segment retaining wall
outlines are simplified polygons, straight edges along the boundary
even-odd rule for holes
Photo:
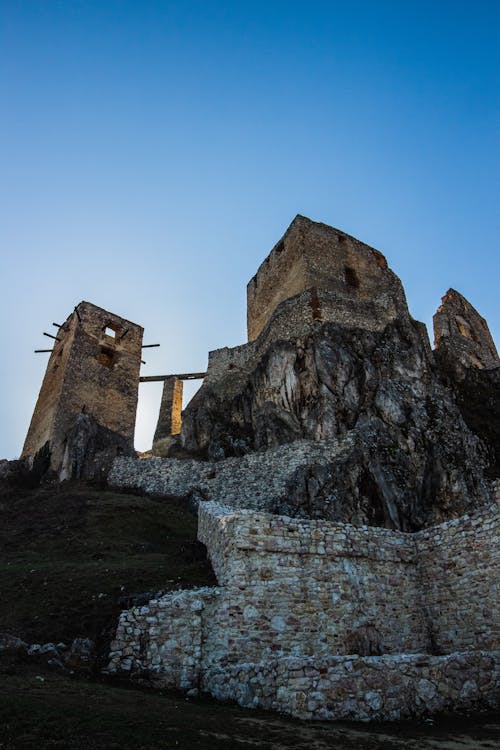
[[[110,656],[109,670],[146,674],[161,686],[205,690],[220,698],[233,698],[243,705],[270,708],[309,718],[391,718],[466,707],[491,707],[498,698],[498,626],[496,591],[498,572],[498,507],[493,506],[413,535],[389,530],[291,518],[228,508],[214,503],[199,504],[199,537],[207,546],[220,587],[176,592],[122,613]],[[438,649],[443,655],[430,656],[428,652]]]

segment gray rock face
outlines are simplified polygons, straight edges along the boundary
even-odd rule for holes
[[[432,352],[425,326],[411,319],[401,282],[378,251],[336,229],[298,215],[247,286],[249,343],[210,352],[205,382],[183,413],[181,436],[170,435],[156,451],[167,463],[135,466],[133,461],[115,462],[110,481],[159,493],[209,498],[238,507],[258,508],[282,514],[412,531],[460,515],[491,500],[490,480],[498,475],[500,440],[489,414],[498,412],[498,355],[485,321],[462,296],[450,289],[434,319],[437,349]]]
[[[67,439],[59,476],[60,480],[72,478],[100,479],[106,477],[112,465],[113,460],[120,455],[135,455],[128,441],[118,434],[100,425],[91,414],[81,413],[75,419]]]
[[[334,323],[322,323],[306,338],[274,342],[251,373],[243,375],[236,389],[234,372],[230,374],[232,398],[227,399],[224,379],[201,389],[184,414],[182,441],[186,452],[214,460],[264,450],[301,439],[338,441],[340,449],[331,463],[311,463],[298,469],[286,495],[274,510],[281,513],[298,513],[335,520],[409,530],[459,514],[488,501],[490,492],[483,475],[489,457],[483,443],[467,426],[457,406],[454,392],[443,380],[420,324],[403,315],[380,331],[344,327]]]
[[[457,291],[450,289],[442,299],[442,304],[434,316],[433,320],[436,349],[440,357],[455,373],[456,379],[461,379],[469,368],[490,369],[500,366],[500,359],[486,321],[469,302]]]

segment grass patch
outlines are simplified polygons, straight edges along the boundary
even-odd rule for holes
[[[118,493],[97,488],[90,483],[74,482],[55,486],[32,489],[5,488],[0,497],[0,601],[9,603],[0,610],[0,631],[12,633],[30,642],[67,641],[80,635],[97,640],[115,626],[119,612],[130,604],[130,598],[142,592],[212,585],[216,582],[203,547],[196,539],[197,518],[186,506],[174,501],[153,500],[142,496]]]

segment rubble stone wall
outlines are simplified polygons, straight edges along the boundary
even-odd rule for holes
[[[499,706],[500,651],[486,652],[476,651],[436,657],[427,654],[389,655],[375,657],[345,656],[331,656],[323,658],[295,658],[277,659],[259,663],[245,663],[222,669],[212,668],[203,674],[202,688],[220,700],[236,700],[239,705],[250,708],[262,708],[292,715],[300,719],[341,720],[397,720],[436,713],[493,710]]]
[[[206,638],[205,627],[212,624],[212,603],[220,593],[217,588],[205,588],[189,591],[178,591],[150,601],[147,606],[139,606],[121,613],[115,638],[111,645],[109,672],[128,672],[135,674],[147,673],[153,678],[157,676],[160,686],[186,689],[196,687],[199,683],[203,657],[203,649]]]
[[[220,586],[173,593],[122,613],[111,652],[109,670],[149,675],[160,686],[206,690],[218,698],[237,700],[240,704],[283,711],[302,718],[390,719],[439,711],[492,707],[498,697],[498,627],[495,623],[494,589],[498,576],[498,507],[494,506],[416,534],[320,521],[308,521],[233,509],[209,502],[199,504],[199,538],[206,543]],[[438,646],[445,655],[429,655]],[[463,577],[467,567],[469,583]]]
[[[425,590],[425,601],[433,649],[439,654],[457,650],[498,648],[500,641],[500,598],[499,593],[500,543],[498,506],[494,506],[490,511],[484,511],[443,523],[415,534],[422,585]]]
[[[251,508],[257,510],[271,510],[276,502],[286,496],[289,484],[293,479],[295,471],[312,463],[328,465],[339,450],[339,440],[314,441],[310,440],[298,440],[293,443],[284,445],[262,452],[249,453],[241,457],[232,457],[218,461],[199,461],[194,459],[154,458],[140,459],[123,456],[115,459],[108,481],[114,487],[125,489],[138,489],[152,495],[166,495],[187,496],[193,493],[210,500],[216,500],[222,504],[238,508]]]

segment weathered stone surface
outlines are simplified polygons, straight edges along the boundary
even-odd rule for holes
[[[404,293],[399,279],[388,267],[385,257],[378,251],[344,232],[322,223],[314,222],[303,216],[297,215],[282,238],[271,251],[247,286],[247,318],[248,340],[252,341],[258,337],[281,303],[307,290],[315,290],[310,299],[309,317],[314,321],[324,320],[325,308],[318,293],[325,290],[331,295],[329,302],[334,319],[357,320],[364,319],[371,324],[381,326],[394,319],[402,308],[406,308]]]
[[[495,589],[499,566],[498,509],[495,505],[415,534],[300,519],[222,507],[214,503],[199,504],[199,538],[206,543],[220,587],[174,592],[123,612],[111,648],[109,670],[149,679],[155,685],[189,690],[201,688],[218,698],[236,700],[243,706],[271,708],[303,718],[395,719],[446,710],[493,708],[498,704],[499,635]]]
[[[480,437],[488,452],[488,460],[485,472],[492,478],[500,476],[500,367],[488,369],[480,369],[475,367],[461,368],[459,371],[446,360],[441,360],[443,370],[448,377],[450,386],[455,392],[458,406],[465,422],[471,431]]]
[[[113,462],[118,455],[136,456],[129,439],[104,427],[90,414],[80,413],[75,418],[72,426],[67,434],[64,453],[59,472],[59,479],[75,478],[100,479],[106,479],[111,469]]]
[[[107,473],[110,459],[124,451],[132,453],[138,390],[143,328],[88,302],[81,302],[58,331],[23,450],[22,456],[32,460],[42,450],[47,448],[51,467],[63,479],[72,476],[86,476],[86,466],[92,466],[91,477]],[[71,474],[72,466],[76,467],[76,474]]]
[[[287,488],[287,499],[271,507],[278,512],[294,513],[403,529],[415,529],[464,512],[487,501],[485,472],[490,463],[490,476],[495,473],[493,451],[473,433],[473,419],[465,421],[457,404],[453,384],[431,350],[424,326],[410,318],[400,281],[388,268],[384,258],[367,246],[344,238],[335,230],[299,217],[250,284],[249,322],[259,335],[247,345],[212,353],[204,384],[184,412],[181,441],[186,454],[214,461],[270,449],[304,439],[312,441],[336,441],[333,460],[316,465],[313,454]],[[292,269],[283,263],[289,251],[293,260]]]
[[[183,381],[174,376],[165,379],[163,386],[159,417],[153,440],[153,452],[156,453],[156,448],[162,441],[180,433],[181,429],[181,419],[183,388]]]
[[[442,299],[442,303],[433,319],[436,351],[440,357],[449,367],[453,368],[458,378],[462,377],[467,369],[471,368],[488,369],[500,366],[500,359],[494,342],[485,319],[481,317],[475,308],[457,291],[450,289]]]

